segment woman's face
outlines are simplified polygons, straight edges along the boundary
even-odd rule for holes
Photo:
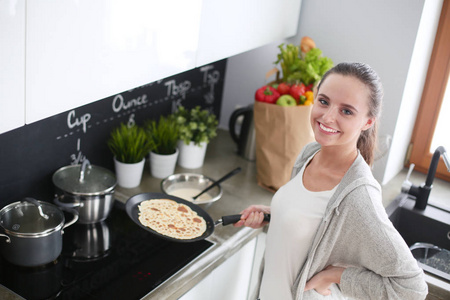
[[[359,80],[351,76],[345,76],[337,74],[330,74],[322,83],[315,98],[311,114],[311,125],[314,132],[316,141],[323,146],[343,146],[356,147],[357,141],[360,135],[361,131],[366,130],[372,126],[374,119],[368,116],[369,108],[369,89]]]

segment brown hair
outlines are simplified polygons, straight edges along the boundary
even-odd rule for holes
[[[318,85],[318,90],[319,90],[322,82],[331,74],[337,74],[345,76],[351,76],[361,81],[370,90],[369,107],[368,117],[374,117],[374,123],[369,129],[362,131],[357,142],[357,147],[365,160],[370,165],[372,165],[374,160],[374,154],[377,142],[378,120],[380,116],[383,96],[383,87],[380,78],[374,70],[369,65],[362,63],[340,63],[325,73]]]

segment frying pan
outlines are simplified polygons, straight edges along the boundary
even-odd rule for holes
[[[226,225],[235,223],[240,220],[241,215],[234,215],[224,216],[216,222],[214,222],[210,215],[199,206],[191,202],[178,197],[161,193],[154,193],[143,193],[135,195],[128,199],[125,206],[126,211],[129,217],[139,226],[145,230],[157,236],[167,240],[178,242],[193,242],[205,239],[211,235],[214,231],[215,226],[219,224]],[[139,204],[144,201],[152,199],[169,199],[188,206],[189,207],[205,220],[207,228],[201,236],[190,239],[178,239],[161,234],[150,228],[141,224],[139,220]],[[265,215],[264,221],[270,221],[270,215]]]

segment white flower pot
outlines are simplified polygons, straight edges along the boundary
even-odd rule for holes
[[[200,145],[196,145],[191,141],[189,145],[186,145],[181,139],[178,143],[178,147],[180,152],[178,160],[179,165],[184,168],[193,169],[200,168],[203,164],[206,152],[207,144],[208,143],[204,142],[200,143]]]
[[[145,162],[145,157],[141,162],[135,163],[123,163],[118,161],[114,158],[116,176],[117,178],[117,184],[122,187],[127,188],[133,188],[139,186],[141,180]]]
[[[179,151],[177,148],[174,154],[163,155],[155,153],[150,151],[150,158],[149,162],[151,175],[156,178],[164,178],[168,176],[173,174],[175,169],[177,160],[179,155]]]

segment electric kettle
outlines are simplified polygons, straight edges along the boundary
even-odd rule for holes
[[[237,153],[242,156],[248,160],[253,161],[256,159],[255,144],[255,131],[253,119],[253,104],[246,107],[241,108],[237,109],[231,114],[229,122],[229,131],[231,136],[233,140],[237,145]],[[240,130],[237,131],[239,123],[238,120],[242,116],[242,121],[240,124]]]

